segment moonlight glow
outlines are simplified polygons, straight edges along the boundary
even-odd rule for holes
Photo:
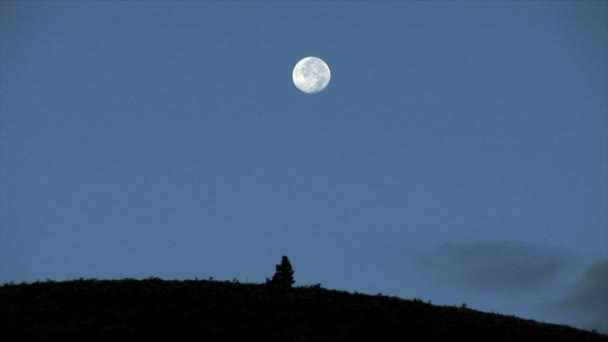
[[[298,62],[295,66],[292,73],[292,78],[295,85],[299,90],[309,94],[317,93],[326,88],[330,81],[331,75],[329,67],[322,59],[315,57],[305,57]]]

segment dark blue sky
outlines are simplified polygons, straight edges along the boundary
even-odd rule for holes
[[[325,287],[420,298],[442,304],[453,304],[604,329],[608,324],[581,300],[592,288],[607,289],[608,221],[608,2],[300,2],[287,4],[276,2],[6,2],[0,2],[0,282],[45,279],[144,277],[233,279],[258,283],[271,276],[282,254],[291,257],[298,285],[322,283]],[[332,71],[331,84],[320,94],[306,95],[292,85],[291,70],[300,58],[312,55],[325,59]],[[561,312],[565,303],[580,303],[582,314],[571,318]]]

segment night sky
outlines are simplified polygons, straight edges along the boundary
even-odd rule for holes
[[[263,283],[284,254],[292,261],[297,285],[321,283],[326,288],[386,294],[521,316],[608,331],[608,1],[440,2],[105,2],[83,1],[55,2],[1,1],[0,6],[0,283],[71,278],[206,278]],[[320,57],[331,66],[331,84],[319,94],[304,94],[293,85],[291,75],[294,64],[307,55]]]

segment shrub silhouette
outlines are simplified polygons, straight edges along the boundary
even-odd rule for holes
[[[295,282],[293,275],[294,273],[290,262],[287,256],[282,256],[282,260],[280,264],[276,266],[276,271],[271,280],[267,279],[267,283],[273,286],[285,288],[290,288]]]

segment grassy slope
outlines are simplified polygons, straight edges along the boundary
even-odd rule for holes
[[[350,341],[356,339],[390,341],[394,340],[465,339],[482,338],[486,340],[522,340],[523,336],[538,341],[608,340],[608,336],[600,335],[567,327],[455,307],[435,306],[418,301],[412,301],[383,296],[374,296],[304,287],[281,290],[262,285],[207,281],[164,281],[159,279],[110,281],[82,280],[63,282],[48,282],[0,287],[0,339],[5,341],[28,338],[52,340],[59,338],[79,338],[102,337],[115,340],[146,337],[175,338],[188,336],[188,340],[225,340],[229,338],[245,337],[252,340],[301,341]]]

